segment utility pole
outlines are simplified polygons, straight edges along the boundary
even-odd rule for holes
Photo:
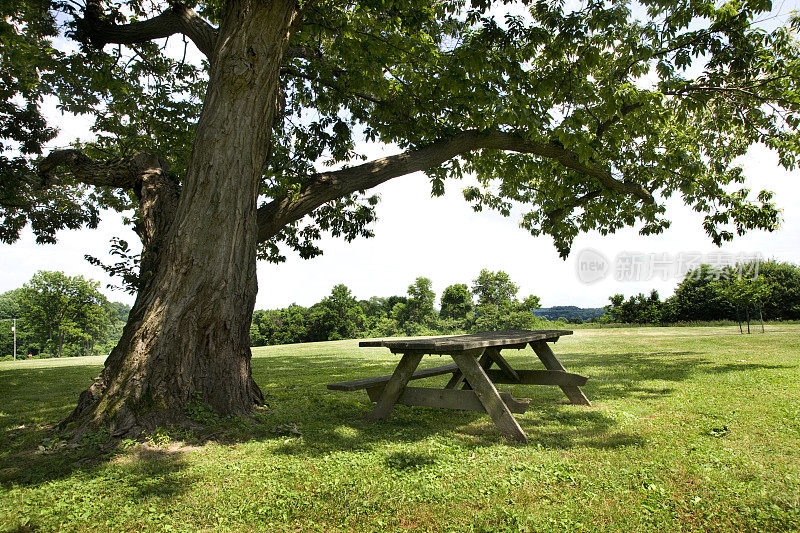
[[[15,362],[16,358],[16,350],[17,346],[16,339],[16,320],[14,317],[12,325],[13,341],[13,359]]]

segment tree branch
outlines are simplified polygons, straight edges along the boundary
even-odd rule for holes
[[[66,167],[78,182],[89,185],[98,186],[105,186],[123,189],[131,189],[141,182],[142,176],[164,170],[165,165],[156,156],[142,152],[136,154],[130,158],[119,158],[104,162],[95,161],[76,149],[65,149],[53,151],[38,164],[38,173],[42,181],[41,186],[46,187],[60,183],[59,178],[54,173],[57,168]]]
[[[300,58],[308,60],[320,60],[324,58],[322,52],[318,49],[302,45],[298,45],[296,46],[289,46],[284,55],[284,60],[287,60],[296,58]]]
[[[323,86],[327,87],[340,93],[346,94],[377,104],[383,104],[385,102],[366,93],[349,89],[324,80],[302,72],[301,71],[290,66],[285,66],[281,68],[281,74],[292,77],[304,79],[311,82],[316,82]]]
[[[174,3],[171,7],[156,17],[147,20],[118,25],[109,23],[104,20],[102,9],[98,0],[88,1],[84,18],[78,21],[79,31],[83,33],[94,47],[100,49],[107,44],[134,44],[167,37],[179,33],[188,37],[207,58],[212,56],[218,31],[200,17],[195,11],[178,2]]]
[[[643,102],[634,104],[629,104],[623,105],[619,113],[600,123],[598,125],[596,136],[596,140],[600,140],[608,129],[619,121],[629,113],[644,106]]]
[[[561,206],[545,213],[546,218],[551,224],[558,220],[571,213],[575,208],[584,206],[594,199],[602,195],[602,190],[598,190],[596,189],[578,197],[572,199],[568,201]]]
[[[303,185],[298,193],[290,197],[275,199],[258,209],[259,241],[263,242],[274,236],[287,224],[304,216],[323,204],[357,191],[369,189],[396,177],[435,167],[459,155],[480,149],[493,149],[532,154],[543,158],[556,160],[564,167],[581,173],[601,184],[606,190],[612,190],[637,197],[647,203],[654,203],[653,195],[639,184],[621,181],[613,177],[608,169],[580,161],[578,155],[552,142],[544,143],[528,140],[517,134],[504,132],[486,133],[475,131],[467,131],[449,138],[437,141],[427,147],[376,160],[360,165],[336,171],[315,174]]]

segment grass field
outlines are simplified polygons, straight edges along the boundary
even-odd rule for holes
[[[585,330],[561,339],[553,348],[568,370],[590,376],[585,392],[595,405],[590,408],[567,405],[556,387],[500,386],[534,402],[526,415],[516,415],[531,441],[526,445],[505,444],[487,416],[473,413],[398,406],[390,420],[373,424],[363,421],[370,407],[364,392],[327,392],[325,383],[390,372],[398,359],[383,349],[359,349],[354,341],[256,348],[253,370],[270,403],[251,420],[218,420],[198,405],[191,414],[211,425],[211,436],[158,431],[144,443],[125,441],[114,448],[104,445],[104,435],[89,436],[77,447],[60,442],[49,428],[67,414],[101,366],[101,357],[0,363],[0,530],[149,530],[170,531],[229,530],[591,531],[800,530],[800,325],[770,326],[765,334],[740,335],[736,327]],[[511,353],[512,365],[539,369],[529,350]],[[428,356],[422,365],[434,366],[448,361]]]

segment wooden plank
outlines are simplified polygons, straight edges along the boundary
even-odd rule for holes
[[[390,379],[386,384],[383,391],[374,408],[367,418],[371,420],[383,419],[388,417],[420,362],[423,356],[422,352],[409,352],[404,354]]]
[[[489,369],[493,362],[491,358],[487,352],[491,349],[487,349],[481,356],[478,362],[481,367],[485,370]],[[470,384],[465,380],[463,380],[463,384],[462,389],[465,390],[471,390]]]
[[[359,347],[384,347],[383,340],[379,339],[377,340],[363,340],[359,342]]]
[[[487,376],[484,370],[472,355],[464,354],[453,354],[452,357],[470,384],[479,400],[502,434],[508,439],[520,442],[527,442],[527,437],[510,411]]]
[[[517,370],[518,378],[516,379],[511,378],[506,374],[500,370],[486,370],[487,375],[493,383],[510,384],[547,385],[570,386],[584,386],[588,379],[586,376],[579,375],[566,372],[549,370]]]
[[[500,368],[506,372],[511,377],[516,377],[518,383],[518,377],[515,370],[510,365],[500,354],[500,348],[487,348],[485,352],[484,357],[488,356],[492,362],[497,363]],[[463,374],[457,370],[445,387],[447,389],[455,388],[464,381]],[[513,346],[513,348],[521,349],[527,347],[527,343],[520,346]],[[491,363],[487,366],[481,362],[481,366],[486,370],[490,369]]]
[[[444,388],[447,389],[454,389],[458,387],[464,380],[463,374],[460,370],[456,370],[453,375]]]
[[[500,353],[500,349],[493,348],[485,350],[489,356],[500,368],[507,376],[513,380],[512,382],[519,382],[519,376],[517,373]],[[492,379],[493,383],[498,381]],[[483,367],[487,369],[490,367]]]
[[[420,350],[428,353],[451,354],[466,350],[490,347],[505,347],[512,346],[517,347],[527,343],[540,340],[551,341],[557,340],[560,336],[573,334],[568,330],[508,330],[510,331],[491,332],[467,335],[440,337],[403,339],[389,339],[361,341],[359,345],[365,347],[385,346],[396,352],[403,352],[407,350]]]
[[[528,347],[528,342],[523,342],[525,343],[504,345],[500,348],[503,349],[507,349],[505,350],[511,349],[522,350]],[[557,338],[551,340],[551,342],[556,342]]]
[[[548,370],[566,372],[566,370],[547,344],[545,341],[537,341],[530,344],[541,361]],[[575,404],[591,406],[591,403],[578,386],[570,385],[559,386],[571,403]]]
[[[453,390],[417,387],[406,387],[396,403],[411,406],[417,406],[486,412],[485,408],[473,390]],[[520,414],[526,412],[531,400],[526,398],[516,399],[509,393],[500,393],[501,398],[511,412]],[[377,401],[381,396],[383,386],[366,389],[371,401]]]
[[[392,375],[384,375],[375,377],[358,379],[354,380],[328,384],[327,388],[331,390],[350,391],[365,389],[386,383],[391,379]],[[457,365],[453,364],[441,366],[416,371],[410,379],[413,380],[436,376],[455,372],[459,371]]]

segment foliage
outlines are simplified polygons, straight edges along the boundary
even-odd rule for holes
[[[499,308],[506,308],[512,305],[515,301],[516,295],[519,289],[518,285],[512,282],[509,275],[503,271],[491,272],[486,269],[482,269],[479,275],[473,282],[472,291],[477,299],[477,306],[489,305],[493,305]]]
[[[99,284],[79,276],[69,277],[60,272],[39,271],[21,288],[0,295],[0,309],[4,314],[18,318],[17,337],[18,354],[46,352],[51,356],[72,355],[91,355],[96,351],[109,349],[121,335],[121,330],[130,308],[126,304],[110,303],[97,289]],[[10,320],[5,319],[0,327],[0,355],[11,354],[13,340],[10,334]]]
[[[435,296],[430,289],[431,281],[421,276],[410,286],[408,296],[373,297],[358,302],[361,312],[356,311],[352,300],[348,300],[352,313],[342,312],[341,316],[350,316],[336,335],[355,337],[376,337],[453,334],[510,329],[550,329],[556,326],[551,321],[576,324],[587,322],[642,324],[705,323],[730,323],[737,318],[735,297],[731,295],[733,286],[749,287],[746,300],[739,301],[740,319],[746,318],[746,311],[763,311],[764,318],[770,320],[797,320],[800,316],[800,305],[794,295],[800,295],[800,266],[768,260],[757,264],[738,264],[719,271],[705,264],[687,273],[676,289],[674,295],[662,301],[657,290],[627,298],[621,294],[612,295],[608,308],[585,309],[569,306],[542,308],[538,297],[532,294],[520,302],[513,298],[517,291],[516,286],[506,273],[483,270],[474,283],[485,299],[501,300],[502,305],[488,303],[472,307],[472,295],[465,284],[450,285],[442,293],[439,314],[432,307]],[[311,309],[329,306],[321,303],[308,308],[293,305],[285,309],[255,312],[251,329],[251,341],[253,346],[307,342],[318,339],[336,329],[333,325],[325,326],[332,329],[312,334],[308,326]],[[427,309],[420,319],[411,319],[411,309]],[[758,276],[754,282],[747,278],[756,272]],[[340,286],[339,291],[350,291]]]
[[[539,318],[530,311],[518,310],[514,308],[507,308],[499,307],[493,304],[485,304],[476,306],[472,323],[470,329],[471,332],[480,332],[506,330],[535,329],[549,329],[550,323],[545,319]]]
[[[741,328],[742,321],[747,321],[747,332],[750,334],[751,310],[757,310],[762,321],[763,329],[763,309],[765,301],[769,300],[772,292],[772,286],[766,282],[763,274],[759,274],[756,278],[750,278],[741,276],[735,277],[723,278],[722,297],[736,309],[736,318]]]
[[[292,196],[321,164],[348,164],[363,158],[356,148],[362,138],[396,144],[403,149],[421,149],[464,132],[514,135],[524,147],[509,151],[483,147],[428,169],[434,195],[443,193],[446,179],[474,173],[480,184],[464,191],[476,210],[493,209],[506,215],[519,206],[524,227],[535,235],[550,234],[563,255],[579,232],[596,230],[604,234],[637,224],[642,234],[660,233],[668,224],[664,200],[676,194],[704,216],[704,230],[718,243],[752,228],[774,229],[780,221],[770,192],[751,193],[743,184],[744,177],[735,160],[756,142],[776,150],[782,166],[793,168],[798,151],[798,45],[789,27],[765,31],[757,24],[772,7],[770,2],[661,1],[593,3],[578,8],[562,2],[490,2],[404,0],[395,2],[312,2],[294,29],[279,81],[279,112],[260,189],[262,200]],[[146,151],[160,156],[178,179],[184,177],[212,61],[200,61],[192,46],[163,46],[157,40],[96,49],[86,31],[87,13],[75,2],[14,0],[3,3],[0,30],[3,72],[0,88],[0,138],[2,142],[1,239],[10,243],[28,222],[41,242],[51,242],[58,228],[96,226],[101,208],[128,209],[136,201],[128,191],[84,187],[67,175],[43,189],[34,176],[33,163],[55,131],[40,116],[43,98],[54,97],[61,109],[89,117],[95,139],[83,145],[88,154],[105,159]],[[261,248],[261,256],[278,261],[289,247],[307,258],[322,252],[315,243],[325,233],[350,239],[370,235],[378,197],[357,191],[332,200],[290,224]],[[134,1],[90,3],[108,27],[158,16],[163,4]],[[224,11],[217,1],[190,4],[208,24],[220,24]]]
[[[287,308],[267,311],[259,310],[254,312],[251,328],[251,346],[259,346],[277,344],[287,344],[297,342],[306,342],[309,338],[307,326],[309,310],[297,305],[292,305]]]
[[[796,320],[800,319],[800,265],[772,260],[759,263],[758,273],[762,275],[770,288],[769,295],[763,303],[765,317],[772,319]]]
[[[364,312],[356,299],[345,285],[340,284],[333,287],[330,295],[310,308],[308,314],[308,340],[333,340],[355,338],[364,326],[365,318]]]
[[[110,306],[113,311],[117,314],[117,320],[121,322],[127,322],[131,308],[131,306],[120,302],[110,302]]]
[[[395,304],[390,313],[391,318],[397,321],[400,327],[405,327],[407,331],[418,331],[420,326],[424,325],[434,318],[436,312],[434,308],[435,294],[431,288],[432,284],[430,279],[423,277],[417,277],[413,284],[409,285],[407,293],[408,297],[402,302]]]
[[[441,302],[440,317],[446,319],[466,319],[468,314],[473,310],[472,294],[466,284],[454,284],[445,288],[441,297]]]
[[[535,310],[533,314],[549,319],[555,319],[561,317],[566,318],[567,322],[572,323],[580,323],[592,321],[605,314],[607,310],[604,308],[583,308],[575,306],[554,306]]]
[[[20,287],[1,294],[0,295],[0,319],[8,319],[19,318],[21,314],[19,305],[19,301],[23,291]]]
[[[517,307],[521,311],[526,311],[532,313],[537,309],[541,308],[541,302],[539,297],[534,295],[529,295],[520,302]]]
[[[20,358],[30,353],[30,349],[38,350],[38,346],[34,340],[32,333],[27,329],[22,321],[17,319],[16,330],[17,358]],[[0,319],[0,357],[13,355],[14,346],[14,334],[12,330],[13,323],[13,319]]]
[[[721,273],[709,265],[704,264],[686,274],[683,280],[679,283],[671,300],[674,309],[675,319],[679,321],[727,319],[734,319],[734,311],[732,307],[722,296],[723,285],[720,283]]]
[[[631,297],[626,301],[622,294],[611,296],[606,319],[624,323],[650,324],[682,322],[744,320],[755,309],[768,320],[797,320],[800,316],[800,306],[796,297],[800,296],[800,266],[789,263],[772,261],[741,263],[720,269],[704,264],[688,272],[671,297],[662,302],[656,290],[648,296],[641,294]]]
[[[423,277],[417,277],[413,284],[409,285],[408,290],[408,299],[406,304],[406,308],[408,313],[408,320],[418,323],[422,323],[427,319],[433,317],[435,313],[434,307],[435,295],[434,291],[431,289],[432,283],[430,279]]]
[[[438,314],[434,307],[436,295],[431,288],[432,280],[419,276],[408,288],[408,296],[372,297],[368,300],[356,301],[346,286],[338,285],[333,288],[331,295],[307,309],[293,304],[287,308],[254,312],[250,333],[252,346],[295,343],[346,338],[461,334],[470,331],[484,331],[504,329],[527,329],[546,328],[551,325],[547,320],[537,318],[532,311],[539,307],[539,298],[531,295],[521,303],[514,300],[505,301],[503,307],[487,304],[473,309],[471,293],[466,284],[455,284],[446,288],[442,295],[442,309]],[[495,282],[492,289],[497,293],[515,286],[505,273],[487,273]]]
[[[669,322],[670,312],[666,307],[665,303],[661,302],[659,294],[656,290],[652,290],[648,297],[641,293],[631,297],[626,301],[623,294],[616,294],[610,297],[611,305],[608,312],[612,320],[623,323],[650,324],[656,324],[664,322]]]

